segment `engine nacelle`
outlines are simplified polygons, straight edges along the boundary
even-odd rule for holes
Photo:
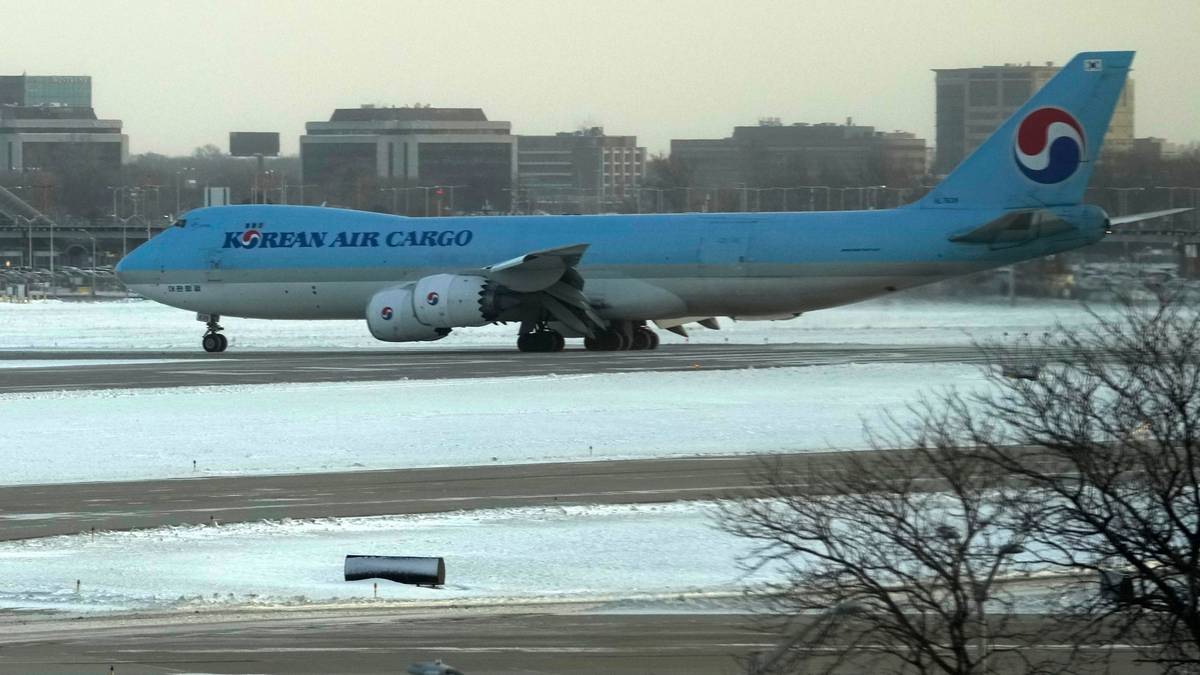
[[[420,322],[414,311],[414,286],[411,284],[384,289],[378,292],[372,297],[367,306],[366,315],[369,330],[376,339],[389,342],[431,341],[441,339],[451,332],[449,327],[435,327]]]
[[[425,325],[450,328],[480,326],[490,322],[495,319],[485,317],[481,301],[489,281],[481,276],[438,274],[421,278],[416,282],[413,301],[416,318]]]
[[[519,304],[519,295],[480,276],[439,274],[421,278],[414,283],[388,288],[378,292],[368,304],[367,315],[368,325],[373,336],[383,341],[426,341],[439,339],[448,334],[452,328],[480,326],[498,320],[505,311]]]

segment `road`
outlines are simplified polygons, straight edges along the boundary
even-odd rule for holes
[[[668,345],[651,352],[593,352],[577,349],[553,354],[523,353],[506,349],[482,350],[429,350],[316,352],[252,352],[215,354],[135,351],[131,352],[0,352],[0,393],[70,390],[261,384],[293,382],[335,382],[454,378],[513,377],[552,374],[608,373],[818,366],[853,363],[982,363],[987,359],[977,348],[969,345],[905,345],[811,344],[759,345],[730,344],[726,345]],[[63,360],[96,362],[60,367],[5,367],[19,362],[40,361],[49,364]],[[108,363],[115,360],[143,363]]]

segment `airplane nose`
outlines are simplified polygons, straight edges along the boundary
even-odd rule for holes
[[[121,282],[127,286],[145,281],[146,274],[154,271],[156,266],[158,257],[151,242],[146,242],[125,255],[117,264],[114,269],[114,273]]]

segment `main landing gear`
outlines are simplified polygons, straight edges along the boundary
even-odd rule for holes
[[[597,334],[595,338],[585,338],[584,345],[587,350],[593,351],[653,350],[659,346],[659,338],[657,334],[644,325],[634,326],[614,326]]]
[[[219,332],[224,329],[218,323],[220,317],[217,315],[208,315],[198,314],[196,319],[206,322],[207,330],[202,339],[202,346],[205,351],[209,353],[217,353],[224,352],[228,346],[228,341],[226,337]]]
[[[556,352],[563,351],[565,344],[565,338],[556,331],[544,328],[532,332],[519,334],[517,345],[520,352]]]

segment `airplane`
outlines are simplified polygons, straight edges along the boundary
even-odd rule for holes
[[[926,196],[900,208],[866,211],[625,215],[499,216],[416,218],[317,206],[252,205],[197,208],[120,261],[115,272],[128,288],[158,302],[195,312],[207,327],[201,343],[206,352],[223,352],[229,343],[218,320],[223,316],[281,319],[363,319],[375,339],[397,342],[443,340],[455,328],[506,322],[518,323],[517,348],[531,352],[562,351],[566,338],[583,338],[586,350],[653,350],[660,342],[650,323],[682,333],[682,324],[697,321],[712,327],[718,315],[744,319],[794,317],[808,311],[843,305],[954,277],[1078,248],[1100,241],[1113,226],[1186,211],[1175,209],[1114,218],[1081,201],[1135,53],[1128,51],[1080,52]]]

